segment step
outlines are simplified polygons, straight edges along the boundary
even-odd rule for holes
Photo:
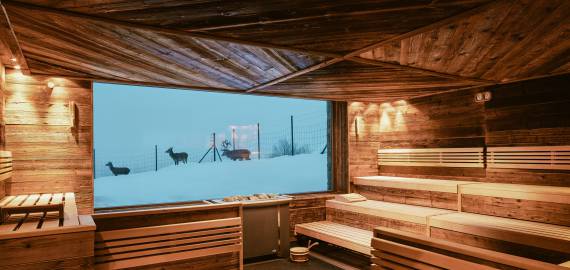
[[[370,200],[360,202],[346,203],[334,200],[328,200],[326,203],[326,210],[327,220],[358,228],[372,231],[376,227],[381,226],[424,235],[428,233],[428,217],[443,214],[452,213],[455,211],[417,206]]]
[[[460,186],[477,183],[476,182],[447,180],[384,176],[367,176],[354,178],[355,192],[359,193],[370,199],[390,202],[453,210],[458,210],[458,190]]]
[[[570,226],[570,187],[539,186],[533,185],[507,184],[495,183],[481,183],[470,185],[461,185],[461,193],[462,211],[487,215],[499,216],[546,223],[564,226]]]
[[[317,222],[299,224],[295,225],[295,234],[300,234],[333,244],[342,247],[364,254],[369,255],[371,254],[371,241],[373,234],[371,231],[364,230],[328,221],[319,221]]]
[[[467,181],[461,181],[437,179],[411,178],[405,177],[383,176],[367,176],[363,177],[355,177],[354,184],[359,185],[381,187],[398,189],[417,190],[438,192],[447,193],[453,193],[458,194],[458,185],[478,183],[477,182]]]
[[[452,214],[434,216],[430,218],[430,225],[432,229],[432,237],[439,237],[434,234],[433,228],[437,228],[460,233],[465,234],[513,243],[554,251],[566,254],[570,254],[570,227],[559,226],[555,225],[490,216],[467,213],[454,213]],[[478,238],[477,242],[481,244],[485,242],[482,239]]]

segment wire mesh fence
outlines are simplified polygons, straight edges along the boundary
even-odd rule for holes
[[[189,156],[188,162],[209,162],[230,160],[223,153],[227,151],[240,150],[249,150],[249,159],[264,159],[287,155],[312,154],[327,154],[326,148],[328,144],[328,123],[321,113],[309,112],[305,114],[292,116],[288,124],[275,129],[271,124],[265,125],[257,123],[252,124],[231,126],[224,130],[204,135],[209,137],[209,143],[203,147],[187,147],[183,148]],[[165,151],[172,146],[158,145],[153,145],[128,154],[115,154],[99,156],[94,148],[94,178],[113,176],[109,162],[115,167],[128,167],[131,174],[140,173],[159,170],[166,167],[174,165],[174,159]],[[175,147],[174,152],[178,152]]]

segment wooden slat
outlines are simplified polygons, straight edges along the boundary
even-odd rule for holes
[[[65,200],[64,201],[64,215],[63,226],[75,226],[79,225],[79,219],[75,200],[75,196],[74,193],[65,193],[64,196]]]
[[[487,163],[489,168],[503,168],[526,169],[539,169],[562,170],[570,170],[570,159],[568,159],[570,152],[570,146],[533,146],[529,147],[489,147],[487,150]]]
[[[60,224],[59,213],[55,212],[48,212],[45,217],[44,222],[41,227],[45,229],[48,228],[55,228],[59,227]],[[50,204],[58,204],[62,202],[63,202],[63,198],[64,194],[62,193],[57,193],[52,195],[52,198]]]
[[[458,185],[471,184],[477,182],[433,179],[399,177],[385,176],[367,176],[365,177],[356,177],[354,181],[355,185],[371,186],[380,187],[414,190],[432,191],[437,192],[458,193]]]
[[[38,229],[38,227],[41,222],[41,220],[45,213],[30,213],[27,217],[25,222],[22,224],[18,230],[18,232],[34,231],[34,230]],[[39,205],[48,204],[51,199],[52,195],[53,194],[42,194],[36,204],[37,205]]]
[[[424,149],[378,149],[378,165],[395,166],[417,166],[440,167],[463,167],[484,168],[483,152],[483,148],[428,148]]]
[[[120,269],[155,264],[178,261],[207,256],[241,251],[241,245],[227,245],[225,246],[215,247],[197,250],[158,255],[156,256],[145,257],[129,259],[97,264],[95,266],[95,270],[103,270]]]

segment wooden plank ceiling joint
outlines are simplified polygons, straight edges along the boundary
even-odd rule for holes
[[[416,35],[416,34],[432,30],[455,21],[468,17],[474,14],[480,13],[488,9],[492,6],[493,2],[489,2],[487,3],[450,17],[443,19],[431,24],[424,26],[394,37],[369,45],[346,54],[317,64],[296,72],[253,87],[247,90],[246,92],[250,93],[296,77],[334,64],[343,61],[347,60],[365,64],[369,64],[382,66],[397,67],[406,69],[421,73],[430,73],[430,75],[446,78],[450,78],[465,81],[469,81],[481,83],[492,83],[492,81],[475,78],[469,78],[436,72],[432,72],[428,70],[399,65],[380,61],[372,60],[371,61],[358,57],[361,54],[375,49],[391,42],[397,41]]]

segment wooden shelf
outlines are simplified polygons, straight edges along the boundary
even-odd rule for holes
[[[352,203],[346,203],[334,200],[328,200],[326,203],[326,207],[363,214],[385,218],[423,224],[428,224],[428,219],[430,216],[454,213],[454,211],[441,209],[418,206],[393,203],[370,200]]]

